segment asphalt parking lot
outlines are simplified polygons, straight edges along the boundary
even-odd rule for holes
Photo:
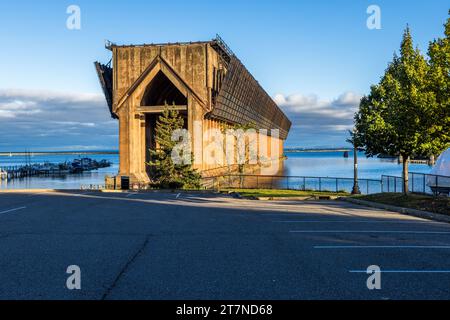
[[[74,192],[54,192],[0,193],[0,299],[319,299],[450,299],[450,225],[359,206],[339,201],[301,202],[267,202],[235,199],[224,195],[185,193],[107,193],[78,191]],[[67,266],[78,265],[81,271],[81,290],[69,290],[66,286]],[[366,271],[371,264],[381,267],[381,290],[369,290],[366,283],[369,276]]]

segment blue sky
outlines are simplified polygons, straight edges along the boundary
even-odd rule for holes
[[[225,3],[216,1],[100,1],[57,1],[1,1],[0,6],[0,38],[2,45],[0,53],[0,151],[19,150],[108,149],[117,148],[117,124],[109,118],[92,63],[96,60],[107,62],[110,58],[110,52],[104,49],[104,40],[108,39],[118,44],[207,40],[219,33],[266,90],[293,120],[293,127],[286,146],[311,147],[339,147],[345,145],[346,130],[351,127],[351,120],[360,96],[367,92],[371,84],[377,82],[393,53],[398,49],[404,27],[409,23],[416,44],[425,53],[429,41],[443,35],[443,27],[450,4],[448,0],[412,1],[353,0],[295,1],[230,0]],[[381,9],[382,30],[370,30],[366,27],[367,7],[376,3]],[[81,30],[66,29],[67,7],[73,3],[81,8]]]

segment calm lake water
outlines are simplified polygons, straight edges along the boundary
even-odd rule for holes
[[[304,152],[302,153],[287,153],[288,158],[284,163],[284,167],[283,174],[291,176],[313,176],[349,178],[353,178],[353,156],[351,153],[349,158],[344,158],[342,152]],[[105,175],[115,175],[118,171],[118,155],[112,154],[94,154],[81,157],[88,157],[97,160],[107,159],[114,164],[110,167],[75,175],[24,178],[5,181],[0,180],[0,189],[29,189],[36,188],[77,189],[84,185],[97,184],[104,184]],[[360,178],[371,179],[380,179],[381,175],[386,175],[401,176],[402,166],[395,161],[389,159],[367,158],[362,152],[359,156],[359,174]],[[28,160],[34,163],[42,163],[46,162],[59,163],[72,160],[80,157],[78,155],[51,155],[35,156]],[[14,166],[26,164],[27,160],[25,156],[0,156],[0,167],[9,166]],[[411,164],[410,169],[412,172],[429,173],[431,169],[429,166],[420,164]]]
[[[118,171],[118,154],[102,154],[80,155],[57,155],[47,154],[45,155],[38,155],[27,158],[24,156],[0,156],[0,167],[24,165],[28,163],[42,163],[46,162],[55,163],[60,163],[84,157],[88,157],[99,161],[104,159],[111,162],[112,166],[107,168],[103,168],[93,171],[80,174],[73,174],[61,176],[42,176],[8,180],[8,181],[0,180],[0,189],[32,189],[36,188],[43,189],[78,189],[82,186],[91,184],[100,185],[104,184],[106,175],[115,175]]]
[[[285,162],[284,174],[291,176],[317,176],[328,177],[353,178],[353,153],[351,152],[349,158],[344,158],[343,152],[306,152],[302,153],[287,153],[288,158]],[[358,157],[359,177],[365,179],[380,179],[381,175],[402,176],[402,165],[395,160],[391,159],[367,158],[364,153],[358,153]],[[427,173],[431,172],[431,167],[424,164],[410,164],[410,172]]]

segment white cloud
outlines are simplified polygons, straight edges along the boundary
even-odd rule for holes
[[[54,92],[44,91],[12,90],[0,90],[0,151],[19,150],[60,150],[86,147],[100,146],[104,149],[117,147],[118,124],[116,120],[111,119],[103,94]],[[293,124],[288,141],[287,146],[344,146],[347,133],[353,126],[353,116],[357,109],[360,99],[359,95],[351,92],[347,92],[332,100],[321,99],[316,95],[307,95],[297,94],[289,95],[277,94],[274,98],[275,102],[282,108],[291,120]]]
[[[293,123],[292,129],[288,139],[288,145],[293,146],[325,146],[330,147],[334,146],[338,147],[346,144],[346,139],[347,131],[353,129],[353,117],[358,108],[361,96],[352,92],[346,92],[332,100],[321,99],[316,95],[310,95],[294,94],[286,96],[282,94],[277,94],[274,98],[275,102],[281,107]]]
[[[52,101],[62,103],[89,103],[104,104],[104,98],[101,94],[95,93],[85,93],[63,92],[55,92],[44,90],[34,90],[12,89],[0,89],[0,99],[6,99],[22,101],[48,102]]]
[[[361,95],[356,94],[352,92],[346,92],[338,97],[335,101],[336,106],[337,105],[346,106],[352,106],[359,105],[360,101],[362,97]]]
[[[103,95],[94,93],[75,93],[40,91],[34,91],[15,89],[2,89],[0,93],[0,137],[2,149],[15,150],[33,149],[38,150],[62,149],[86,145],[110,146],[110,148],[117,148],[117,121],[111,119],[110,114]]]
[[[95,123],[91,122],[83,122],[65,121],[54,121],[53,123],[55,124],[75,127],[78,126],[91,127],[95,127],[96,125]]]
[[[0,118],[14,118],[18,116],[25,115],[29,115],[36,114],[42,111],[37,107],[35,102],[31,101],[13,100],[7,100],[4,102],[0,102]]]
[[[9,110],[4,110],[0,109],[0,118],[13,118],[15,117],[15,113],[13,111]]]

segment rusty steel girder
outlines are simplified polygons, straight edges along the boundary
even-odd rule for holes
[[[226,122],[240,124],[244,125],[251,124],[255,125],[257,129],[280,129],[280,139],[286,139],[291,126],[291,122],[273,100],[265,91],[245,67],[238,58],[233,55],[229,64],[227,72],[224,78],[216,100],[210,115],[212,117]]]

